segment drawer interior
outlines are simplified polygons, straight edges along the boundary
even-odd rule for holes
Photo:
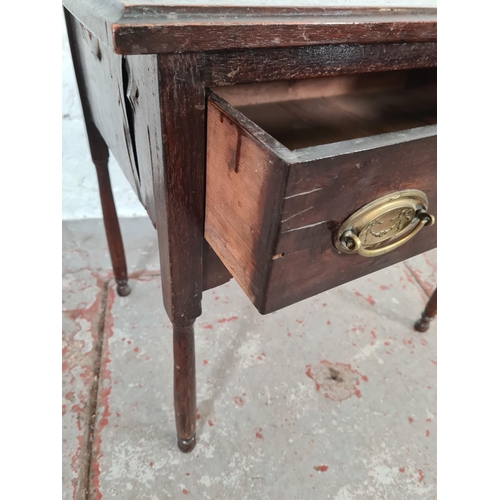
[[[371,136],[389,132],[397,132],[437,123],[437,99],[436,68],[417,69],[349,75],[298,81],[265,83],[218,88],[213,90],[288,149],[293,150]]]

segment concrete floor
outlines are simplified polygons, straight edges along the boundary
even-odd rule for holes
[[[436,252],[430,252],[266,316],[259,315],[234,281],[203,294],[203,314],[196,323],[198,403],[198,443],[193,453],[186,455],[177,450],[172,400],[172,364],[171,327],[162,306],[156,235],[148,219],[123,219],[122,224],[133,293],[124,299],[116,294],[101,220],[63,222],[63,499],[84,498],[86,489],[90,499],[333,499],[337,500],[396,499],[432,499],[436,497],[436,323],[423,335],[411,329],[436,282]]]

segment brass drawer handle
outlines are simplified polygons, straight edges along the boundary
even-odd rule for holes
[[[406,243],[418,233],[424,226],[431,226],[435,221],[434,217],[427,212],[428,204],[427,196],[423,192],[416,190],[405,190],[384,196],[366,205],[346,219],[335,233],[333,241],[334,245],[340,252],[352,254],[356,253],[365,257],[374,257],[382,255],[391,251]]]

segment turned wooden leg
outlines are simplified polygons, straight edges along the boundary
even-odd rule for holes
[[[194,326],[194,320],[188,320],[184,322],[173,323],[174,380],[174,400],[178,446],[180,450],[186,453],[192,451],[196,443],[196,383],[195,360]]]
[[[117,285],[117,293],[121,296],[127,296],[131,291],[129,286],[125,253],[122,238],[111,187],[108,165],[108,157],[104,160],[99,160],[93,159],[96,168],[104,223],[106,234],[113,270]]]
[[[420,332],[424,332],[428,330],[431,321],[436,317],[437,313],[437,288],[436,288],[429,300],[423,313],[420,319],[416,322],[414,326],[415,330]]]
[[[153,173],[156,225],[158,236],[163,296],[165,309],[173,325],[174,359],[174,399],[178,446],[183,453],[192,451],[196,443],[196,401],[194,321],[201,313],[201,305],[203,286],[203,260],[205,193],[205,177],[206,103],[205,88],[197,54],[188,53],[184,54],[161,54],[158,58],[158,76],[160,92],[160,118],[163,134],[163,154],[153,166]]]
[[[105,141],[93,121],[89,103],[83,79],[82,63],[75,48],[75,35],[72,28],[71,15],[65,8],[64,11],[69,41],[82,108],[91,154],[92,160],[96,167],[104,222],[107,240],[111,258],[114,275],[117,283],[117,293],[121,296],[127,296],[131,291],[128,283],[127,266],[120,228],[114,202],[109,175],[108,164],[109,152]]]

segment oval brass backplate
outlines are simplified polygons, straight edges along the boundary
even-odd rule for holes
[[[351,254],[355,253],[367,257],[374,257],[388,252],[400,246],[410,239],[425,226],[434,224],[434,217],[427,213],[428,203],[427,195],[419,190],[412,189],[391,193],[369,203],[357,211],[345,220],[334,234],[333,241],[335,248],[341,252]]]

